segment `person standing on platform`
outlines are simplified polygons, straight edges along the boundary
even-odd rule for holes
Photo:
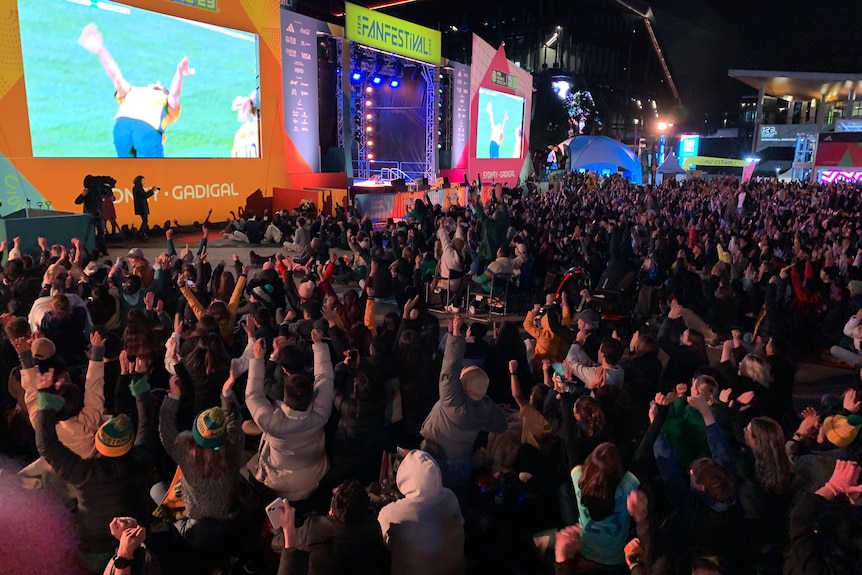
[[[114,179],[107,179],[102,176],[97,176],[87,175],[84,179],[84,189],[80,195],[76,198],[75,203],[83,206],[83,211],[91,217],[90,228],[95,234],[95,243],[100,255],[108,255],[105,243],[105,223],[103,211],[104,196],[112,188],[110,183]]]
[[[154,196],[156,192],[161,189],[158,187],[152,187],[145,190],[144,183],[144,175],[137,175],[134,180],[133,190],[134,213],[141,218],[140,234],[142,239],[145,238],[149,229],[148,224],[149,208],[148,203],[148,199]]]
[[[120,233],[121,229],[117,222],[116,210],[114,204],[115,197],[112,189],[109,194],[105,195],[103,199],[102,214],[105,228],[109,223],[111,227],[110,232],[111,235],[115,235]]]

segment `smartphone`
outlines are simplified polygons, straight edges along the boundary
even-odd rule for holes
[[[186,281],[188,287],[193,288],[195,287],[195,283],[193,281],[189,280]]]
[[[348,351],[348,357],[351,361],[355,361],[358,357],[358,350],[356,349],[352,349]]]
[[[266,513],[271,523],[274,528],[280,528],[279,515],[279,509],[285,506],[285,504],[282,498],[277,498],[265,508]]]

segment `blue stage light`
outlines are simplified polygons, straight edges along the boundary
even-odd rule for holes
[[[353,72],[351,79],[355,82],[357,82],[361,80],[362,76],[360,72]]]
[[[381,84],[382,80],[383,79],[379,76],[375,75],[372,80],[373,84],[377,85]]]
[[[392,79],[390,82],[390,86],[391,88],[395,88],[399,87],[400,83],[401,82],[397,79]]]

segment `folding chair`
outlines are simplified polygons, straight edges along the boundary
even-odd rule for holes
[[[472,282],[468,285],[467,300],[468,309],[478,301],[482,301],[486,303],[488,307],[487,318],[483,318],[484,314],[474,313],[470,314],[473,318],[490,323],[493,315],[507,315],[508,311],[508,298],[510,286],[512,285],[512,274],[498,274],[491,283],[482,285]],[[489,286],[489,292],[484,291],[484,286]]]
[[[456,272],[450,269],[450,278],[438,277],[438,287],[432,292],[440,295],[440,308],[430,310],[442,313],[448,313],[448,307],[453,306],[458,308],[462,307],[463,301],[463,290],[464,282],[470,281],[463,274],[463,272]],[[457,288],[452,290],[452,282],[457,282]],[[459,277],[451,277],[459,274]],[[431,295],[429,290],[428,297]],[[430,283],[428,288],[430,291]]]

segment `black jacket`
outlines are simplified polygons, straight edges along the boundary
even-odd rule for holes
[[[146,215],[150,213],[147,200],[154,196],[156,188],[155,187],[145,190],[142,185],[138,184],[133,186],[133,195],[134,213],[137,215]]]
[[[140,503],[145,501],[150,484],[148,480],[158,442],[155,408],[150,392],[146,392],[137,397],[138,424],[134,445],[128,453],[119,457],[105,457],[97,455],[90,459],[82,459],[59,442],[55,429],[58,421],[56,411],[38,410],[35,417],[36,441],[38,451],[53,468],[59,476],[78,489],[78,509],[77,513],[80,551],[84,553],[112,553],[117,543],[109,531],[109,524],[114,517],[131,516],[140,517]]]
[[[374,516],[370,514],[355,524],[347,526],[329,516],[311,516],[301,527],[297,528],[297,548],[283,550],[278,575],[375,575],[389,572],[388,561],[379,524]]]

